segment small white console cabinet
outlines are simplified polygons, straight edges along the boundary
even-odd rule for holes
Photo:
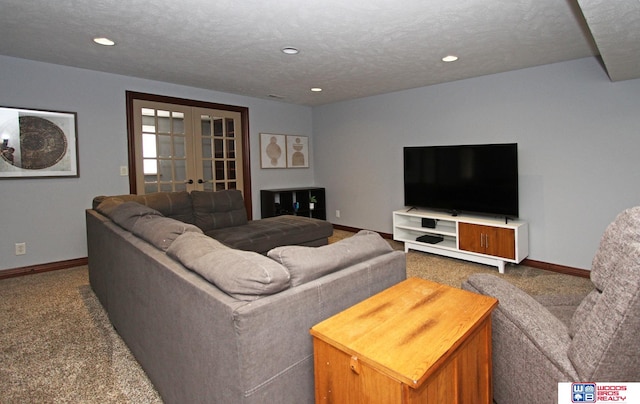
[[[489,265],[497,266],[500,273],[504,273],[505,262],[520,263],[528,254],[528,225],[525,221],[499,219],[468,215],[453,216],[445,213],[433,211],[406,208],[393,212],[393,236],[396,241],[404,242],[406,253],[411,249]],[[430,242],[417,241],[421,236],[435,236]]]

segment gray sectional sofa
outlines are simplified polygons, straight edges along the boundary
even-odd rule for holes
[[[145,195],[132,195],[100,196],[93,199],[93,208],[97,210],[99,205],[106,201],[101,211],[108,210],[123,202],[136,202],[155,209],[164,216],[197,226],[207,235],[233,248],[265,253],[276,246],[294,244],[298,245],[317,246],[326,245],[333,231],[332,225],[328,222],[299,216],[287,215],[248,221],[242,194],[237,190],[226,190],[216,192],[199,191],[185,192],[161,192]]]
[[[90,283],[114,326],[143,368],[166,403],[312,403],[314,399],[312,340],[308,330],[315,324],[406,278],[405,253],[393,250],[378,234],[364,231],[350,238],[319,247],[288,245],[271,248],[263,254],[233,248],[214,238],[193,223],[175,219],[191,215],[167,203],[148,206],[118,198],[98,198],[94,209],[86,210]],[[229,214],[209,217],[214,223],[233,222]],[[256,238],[255,245],[263,246],[267,243]],[[174,214],[173,219],[162,214],[162,210]],[[233,239],[240,243],[237,232]]]

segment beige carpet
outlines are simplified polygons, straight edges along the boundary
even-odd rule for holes
[[[87,267],[83,266],[65,270],[0,280],[0,403],[162,403],[155,390],[123,342],[111,326],[105,313],[89,286]],[[504,275],[498,275],[495,268],[410,251],[407,255],[407,276],[417,276],[458,287],[466,277],[475,272],[493,273],[504,278],[531,293],[540,294],[574,293],[583,294],[590,289],[590,280],[519,266],[508,266]],[[351,235],[352,233],[336,230],[332,242]],[[402,244],[391,241],[393,248],[402,249]]]
[[[86,266],[64,270],[1,280],[0,285],[0,404],[25,403],[158,403],[162,402],[146,376],[112,326],[88,283],[88,272]]]
[[[592,289],[592,285],[589,279],[547,271],[521,265],[512,265],[508,264],[505,268],[505,274],[499,274],[496,267],[468,262],[415,251],[411,250],[407,255],[407,276],[419,277],[459,288],[461,284],[472,273],[490,273],[505,279],[531,294],[537,295],[569,294],[584,295]],[[334,234],[330,241],[334,242],[354,234],[349,232],[340,230],[334,230]],[[390,245],[396,250],[404,250],[404,244],[389,240]]]

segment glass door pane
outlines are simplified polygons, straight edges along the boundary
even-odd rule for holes
[[[242,152],[236,148],[241,144],[240,139],[236,139],[236,133],[240,133],[240,113],[225,111],[199,109],[200,122],[196,125],[199,130],[195,135],[201,139],[195,142],[199,147],[196,153],[200,160],[198,164],[198,181],[203,190],[210,190],[215,191],[227,189],[242,189],[242,185],[237,168],[242,165],[236,160],[236,156],[242,156]]]
[[[189,166],[187,152],[189,148],[190,138],[189,134],[191,127],[190,108],[145,101],[144,106],[138,105],[144,101],[136,101],[133,103],[140,115],[136,114],[134,121],[136,133],[136,159],[142,170],[137,171],[137,182],[144,184],[144,194],[162,191],[183,191],[189,189],[189,178],[193,176],[192,170]],[[141,136],[137,136],[138,130]]]
[[[143,185],[143,192],[207,190],[243,189],[242,161],[241,116],[240,112],[208,109],[138,100],[134,100],[134,109],[136,113],[134,117],[135,132],[136,166],[143,168],[136,170],[136,182]]]

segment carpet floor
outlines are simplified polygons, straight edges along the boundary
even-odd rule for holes
[[[108,318],[89,285],[87,266],[82,266],[64,270],[0,280],[0,403],[162,403],[161,399],[137,362],[111,325]],[[407,275],[420,277],[456,287],[472,273],[481,272],[492,273],[504,278],[531,294],[584,294],[592,288],[588,279],[521,266],[508,265],[503,276],[493,267],[411,251],[407,255]],[[331,242],[350,236],[349,232],[335,230]],[[393,248],[403,250],[402,244],[389,241]]]
[[[89,285],[87,266],[82,266],[63,270],[0,280],[0,404],[43,403],[162,403],[156,391],[124,343],[112,327],[106,314]]]
[[[528,293],[534,295],[558,295],[573,294],[583,296],[593,289],[590,279],[548,271],[521,265],[506,264],[504,274],[499,274],[496,267],[419,252],[411,250],[407,255],[407,277],[418,277],[459,288],[463,281],[474,273],[488,273],[501,277],[517,286]],[[333,242],[352,235],[354,233],[338,230],[334,230]],[[389,244],[395,249],[404,251],[404,243],[388,240]]]

